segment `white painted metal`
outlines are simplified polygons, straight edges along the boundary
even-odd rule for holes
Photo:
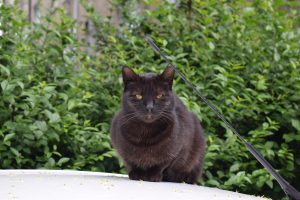
[[[161,182],[157,183],[152,182],[136,181],[129,180],[126,175],[92,172],[88,172],[64,170],[0,170],[0,200],[113,200],[117,199],[124,200],[205,200],[262,200],[266,198],[247,195],[218,189],[186,184]]]

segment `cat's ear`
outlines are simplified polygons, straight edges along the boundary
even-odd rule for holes
[[[137,80],[139,76],[130,68],[126,66],[122,68],[122,72],[123,80],[125,84],[132,81],[136,81]]]
[[[169,87],[172,87],[173,80],[175,71],[175,68],[171,66],[168,66],[163,72],[161,75],[162,79],[167,82],[169,82],[167,83],[171,86]]]

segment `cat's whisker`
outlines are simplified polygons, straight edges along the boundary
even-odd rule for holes
[[[166,121],[171,121],[172,122],[173,121],[170,116],[167,115],[163,113],[161,115],[163,119],[168,120]]]
[[[164,122],[168,125],[172,125],[169,120],[168,120],[164,117],[163,117],[158,120],[161,120],[163,122]]]
[[[169,119],[165,118],[161,118],[161,120],[162,122],[167,124],[168,126],[172,126],[173,124]]]
[[[165,118],[169,120],[170,122],[174,122],[174,119],[173,119],[169,116],[170,114],[164,111],[163,111],[159,114],[162,114],[160,115],[164,117],[162,118]]]
[[[168,121],[171,121],[170,117],[162,113],[161,112],[162,119],[164,119]]]
[[[136,118],[136,116],[134,112],[133,115],[128,118],[127,117],[125,121],[122,120],[124,119],[121,119],[121,127],[122,127],[130,121],[135,118]]]
[[[136,115],[134,114],[136,113],[132,113],[122,116],[120,120],[124,120],[125,119],[126,120],[131,117]]]

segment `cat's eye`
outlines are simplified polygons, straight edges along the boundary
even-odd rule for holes
[[[142,95],[137,94],[135,95],[136,99],[141,100],[143,98]]]
[[[158,99],[162,98],[163,94],[159,94],[155,97]]]

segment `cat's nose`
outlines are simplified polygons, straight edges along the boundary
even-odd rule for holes
[[[146,106],[146,108],[148,112],[152,112],[153,108],[153,102],[148,102]]]

